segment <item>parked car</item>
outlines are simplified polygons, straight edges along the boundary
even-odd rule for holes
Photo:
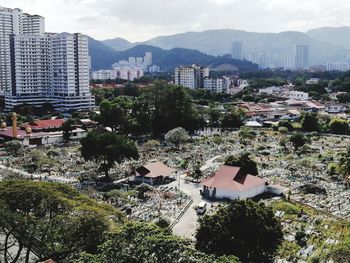
[[[200,215],[204,214],[207,210],[207,203],[205,202],[201,202],[201,204],[200,202],[196,208],[195,208],[198,215]]]

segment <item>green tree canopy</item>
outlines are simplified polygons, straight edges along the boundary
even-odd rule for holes
[[[171,235],[169,228],[161,228],[153,224],[141,223],[128,223],[115,232],[110,234],[106,237],[105,241],[100,247],[99,253],[96,255],[82,254],[80,259],[74,263],[89,263],[93,262],[104,263],[114,262],[123,263],[143,263],[147,262],[158,263],[175,263],[179,262],[194,263],[210,263],[214,262],[221,263],[235,263],[239,261],[235,257],[225,258],[218,258],[210,256],[195,250],[192,246],[190,240],[183,239],[179,237]]]
[[[139,156],[137,147],[135,143],[121,136],[111,132],[101,132],[93,131],[89,132],[87,136],[81,140],[81,154],[85,160],[92,160],[101,163],[101,167],[105,174],[106,178],[110,179],[108,174],[109,170],[113,166],[115,162],[120,163],[126,159],[138,159]]]
[[[230,112],[225,114],[222,119],[221,121],[222,127],[227,128],[239,128],[243,125],[243,121],[245,117],[245,111],[241,108],[232,108]]]
[[[349,134],[350,130],[349,129],[349,125],[348,121],[338,118],[333,118],[330,122],[329,124],[330,132],[334,134],[342,134],[346,135]]]
[[[187,90],[183,87],[170,85],[165,82],[159,81],[155,82],[154,86],[150,87],[144,91],[140,99],[146,103],[147,103],[149,111],[148,111],[151,117],[151,128],[154,133],[157,134],[163,133],[177,127],[182,127],[188,130],[192,131],[199,128],[202,124],[202,120],[197,112],[194,108],[190,97]]]
[[[17,156],[22,147],[22,144],[17,140],[11,140],[13,141],[9,141],[5,143],[5,151],[9,154],[15,156]]]
[[[303,146],[304,145],[308,142],[308,140],[303,134],[299,133],[295,133],[289,137],[289,140],[293,145],[295,149],[296,150]]]
[[[180,144],[188,141],[190,137],[188,132],[184,129],[180,127],[178,127],[167,132],[167,133],[165,136],[165,140],[169,142],[174,144],[178,149],[180,145]]]
[[[319,119],[316,113],[304,113],[301,119],[302,130],[308,132],[319,131],[320,129]]]
[[[0,184],[0,229],[5,239],[3,258],[0,262],[29,262],[30,251],[34,250],[40,259],[51,258],[58,261],[69,258],[75,253],[86,252],[95,253],[99,244],[101,243],[104,232],[108,230],[109,226],[107,219],[113,217],[116,222],[122,222],[123,217],[120,212],[109,206],[100,204],[66,185],[55,183],[50,183],[26,181],[2,181]],[[17,246],[11,247],[13,243]],[[22,254],[26,256],[21,259]],[[11,255],[15,260],[10,259]]]
[[[258,171],[256,162],[253,160],[248,152],[244,152],[237,156],[230,155],[225,158],[225,164],[231,166],[241,167],[243,172],[253,175],[258,175]]]
[[[228,206],[222,207],[213,215],[206,215],[199,219],[199,227],[196,234],[196,248],[207,253],[212,253],[218,255],[235,255],[243,262],[271,262],[277,250],[283,239],[283,235],[280,223],[275,216],[271,208],[267,208],[263,203],[259,204],[249,200],[250,201],[233,201]]]

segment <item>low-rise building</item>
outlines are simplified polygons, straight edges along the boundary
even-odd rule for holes
[[[310,85],[314,85],[319,83],[320,79],[318,78],[311,78],[305,82],[307,83],[305,84]]]
[[[259,94],[264,95],[272,95],[277,94],[281,91],[281,87],[273,86],[270,87],[259,89]]]
[[[176,173],[176,170],[165,165],[164,163],[160,162],[151,162],[136,169],[135,171],[135,175],[134,180],[137,182],[150,184],[151,185],[160,184],[168,181],[171,180],[171,177],[174,177]]]
[[[282,93],[281,97],[284,98],[292,99],[297,100],[308,100],[309,98],[309,94],[305,92],[297,91],[291,90],[293,91],[286,91]]]
[[[200,184],[203,186],[202,194],[207,197],[211,198],[222,199],[229,199],[233,200],[238,199],[242,200],[243,199],[252,198],[265,192],[266,190],[267,182],[263,179],[246,173],[239,167],[230,166],[226,165],[222,165],[219,169],[213,176],[206,179]]]

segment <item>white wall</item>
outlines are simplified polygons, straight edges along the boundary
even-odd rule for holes
[[[217,189],[216,192],[216,198],[220,199],[227,198],[232,199],[230,200],[239,199],[245,199],[254,197],[265,192],[265,184],[249,189],[248,189],[245,191],[239,192],[222,189]]]

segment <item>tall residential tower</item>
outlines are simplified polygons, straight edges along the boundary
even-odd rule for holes
[[[5,107],[10,110],[14,107],[25,103],[30,105],[39,106],[46,102],[52,103],[56,109],[64,111],[86,109],[92,109],[94,106],[94,98],[91,94],[89,88],[89,71],[88,38],[80,34],[70,34],[64,33],[60,34],[50,33],[45,33],[45,25],[43,17],[36,15],[31,15],[23,13],[20,9],[12,9],[0,7],[0,90],[5,97]]]
[[[233,42],[231,51],[231,55],[232,59],[241,60],[242,60],[242,42]]]
[[[308,67],[309,50],[309,46],[305,45],[297,45],[295,46],[294,55],[294,67],[297,71],[298,70],[304,69]]]

